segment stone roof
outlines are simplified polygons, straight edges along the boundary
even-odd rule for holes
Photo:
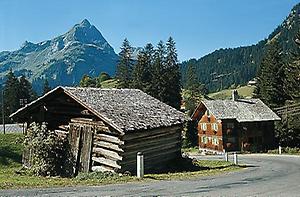
[[[207,100],[201,101],[204,105],[209,111],[212,114],[218,119],[235,119],[239,122],[265,121],[276,120],[280,120],[280,117],[275,114],[272,110],[259,99],[238,99],[234,101],[232,100]]]
[[[166,127],[181,124],[188,120],[185,114],[156,99],[137,89],[111,89],[68,87],[58,87],[25,107],[20,109],[10,116],[12,117],[24,110],[31,105],[40,101],[57,90],[61,90],[100,118],[115,128],[120,131],[125,131],[156,128],[161,127]]]

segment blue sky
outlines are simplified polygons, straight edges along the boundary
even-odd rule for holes
[[[255,44],[260,40],[266,38],[286,17],[294,5],[300,1],[294,0],[173,0],[91,0],[87,1],[67,0],[53,0],[49,1],[33,0],[0,0],[0,51],[7,50],[17,50],[25,40],[27,40],[35,43],[56,37],[56,36],[64,33],[68,30],[75,24],[86,18],[101,31],[103,35],[116,51],[119,52],[119,47],[126,36],[133,46],[143,46],[149,42],[156,44],[160,40],[166,40],[170,35],[174,38],[177,44],[178,55],[181,61],[191,58],[198,58],[215,50],[215,49],[233,47]]]

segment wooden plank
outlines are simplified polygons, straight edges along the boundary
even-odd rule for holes
[[[124,143],[124,141],[122,141],[117,137],[105,134],[95,134],[94,137],[95,138],[98,140],[103,141],[114,143],[119,145],[123,145]]]
[[[82,135],[82,147],[80,155],[81,172],[88,172],[90,171],[91,153],[92,148],[93,134],[92,129],[90,125],[85,125],[83,126]]]
[[[129,152],[130,151],[126,151],[121,155],[125,158],[122,160],[126,160],[131,158],[135,158],[138,151],[139,152],[143,152],[144,155],[147,155],[158,154],[162,152],[166,152],[167,150],[171,148],[175,150],[181,149],[180,143],[182,142],[174,141],[176,142],[171,142],[166,144],[162,144],[158,146],[154,147],[150,147],[138,150],[134,150]]]
[[[106,157],[104,158],[108,158],[116,161],[121,160],[122,160],[122,157],[116,152],[102,148],[95,148],[94,146],[93,151],[93,153],[96,153],[100,155]]]
[[[78,173],[79,163],[79,159],[78,157],[80,149],[79,144],[80,146],[80,140],[81,132],[80,127],[76,127],[75,125],[71,124],[70,124],[69,141],[71,150],[71,154],[72,154],[74,160],[73,161],[74,165],[73,166],[73,172],[76,176]]]
[[[181,133],[172,133],[174,134],[163,135],[159,135],[147,137],[142,141],[138,140],[134,141],[125,141],[125,145],[121,146],[126,150],[135,148],[149,146],[153,146],[156,144],[164,143],[169,141],[173,141],[175,140],[179,141],[181,136]],[[148,143],[145,143],[146,142]]]
[[[121,169],[121,168],[120,164],[119,166],[117,162],[103,157],[92,157],[92,161],[102,164],[109,166],[113,168],[116,168]]]
[[[110,168],[106,166],[92,166],[92,171],[97,172],[106,172],[104,171],[114,172],[114,169]]]
[[[131,133],[126,133],[123,137],[122,139],[125,141],[127,141],[135,139],[140,139],[138,138],[144,139],[142,138],[154,135],[161,134],[168,132],[172,133],[173,132],[178,132],[178,130],[182,130],[181,126],[172,126],[174,127],[170,127],[155,129],[142,131]]]
[[[95,147],[100,147],[108,149],[119,152],[124,152],[123,149],[122,149],[117,145],[109,142],[101,141],[94,140],[93,145],[94,143],[94,147],[97,146]]]

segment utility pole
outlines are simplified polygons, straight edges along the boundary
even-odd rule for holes
[[[4,101],[4,90],[2,90],[2,117],[3,131],[4,135],[5,133],[5,111],[4,108],[5,110]]]

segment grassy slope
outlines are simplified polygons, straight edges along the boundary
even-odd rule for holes
[[[252,86],[244,86],[237,88],[238,94],[243,98],[252,98],[253,96],[254,87]],[[231,98],[231,94],[232,90],[230,89],[226,89],[228,90],[224,90],[217,92],[209,94],[208,96],[213,99],[229,99]]]
[[[48,187],[74,186],[83,185],[98,185],[118,183],[122,183],[140,181],[142,181],[133,176],[123,176],[99,173],[80,174],[78,177],[74,178],[48,177],[40,177],[28,175],[25,170],[21,171],[21,162],[22,144],[21,142],[22,134],[5,134],[7,135],[0,134],[0,189],[25,188]],[[200,176],[206,176],[233,171],[241,168],[238,166],[233,166],[232,163],[223,161],[211,161],[203,160],[205,161],[200,161],[195,164],[192,171],[188,166],[186,170],[182,170],[179,172],[160,174],[146,174],[143,181],[161,180],[180,179],[187,179]]]
[[[118,85],[118,81],[115,79],[111,79],[101,82],[101,87],[104,88],[116,88]]]

